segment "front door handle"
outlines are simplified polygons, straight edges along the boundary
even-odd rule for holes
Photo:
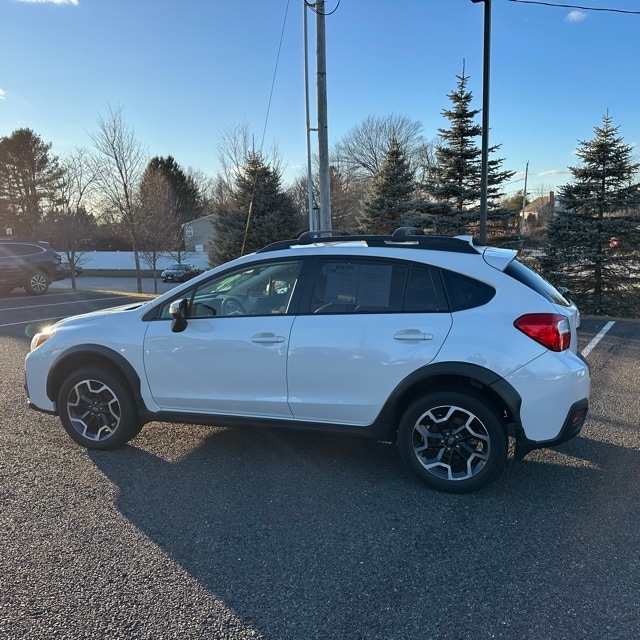
[[[268,333],[259,333],[252,336],[251,341],[258,344],[273,344],[282,343],[285,341],[285,337],[276,335],[272,333]]]
[[[394,334],[394,339],[401,341],[427,341],[433,339],[433,335],[428,333],[423,332],[417,329],[408,329],[406,330],[399,331]]]

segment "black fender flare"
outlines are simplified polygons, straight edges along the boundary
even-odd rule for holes
[[[450,381],[466,379],[470,386],[478,385],[488,387],[506,406],[513,420],[516,437],[523,433],[520,415],[522,400],[519,394],[510,383],[496,373],[479,365],[465,362],[440,362],[434,364],[426,365],[414,371],[401,382],[390,395],[380,413],[376,422],[387,425],[395,424],[398,407],[402,405],[402,400],[414,389],[424,384],[437,384],[439,379],[445,384]]]
[[[93,344],[77,344],[60,353],[50,368],[46,384],[47,396],[54,402],[58,401],[56,390],[62,382],[60,372],[65,374],[67,368],[64,364],[79,358],[86,359],[86,364],[91,364],[92,356],[108,361],[125,379],[133,395],[140,417],[144,421],[149,412],[142,398],[140,389],[141,383],[139,375],[127,359],[119,353],[105,346]]]

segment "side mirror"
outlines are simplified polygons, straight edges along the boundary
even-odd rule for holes
[[[181,299],[171,303],[169,310],[172,320],[171,330],[174,332],[182,332],[187,327],[188,307],[188,301],[185,299]]]

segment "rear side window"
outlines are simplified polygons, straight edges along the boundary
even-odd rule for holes
[[[438,270],[432,267],[413,265],[411,267],[404,298],[403,309],[404,312],[446,312],[449,310],[440,275]]]
[[[44,252],[44,249],[37,245],[17,243],[0,244],[0,255],[7,256],[18,256],[22,257],[24,256],[40,254]]]
[[[404,264],[387,261],[377,261],[353,260],[347,259],[324,259],[320,261],[312,298],[310,312],[318,314],[329,313],[369,313],[400,312],[408,267]]]
[[[441,271],[451,311],[459,311],[473,308],[481,306],[489,302],[495,296],[495,289],[489,285],[467,276],[454,272],[442,269]]]
[[[506,269],[505,273],[541,295],[549,301],[557,305],[566,307],[570,306],[569,301],[560,294],[556,288],[539,274],[517,260],[513,260]]]

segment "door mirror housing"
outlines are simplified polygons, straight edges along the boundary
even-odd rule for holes
[[[188,301],[185,299],[180,299],[171,303],[169,309],[169,313],[172,318],[171,330],[174,332],[182,332],[187,327],[188,309]]]

